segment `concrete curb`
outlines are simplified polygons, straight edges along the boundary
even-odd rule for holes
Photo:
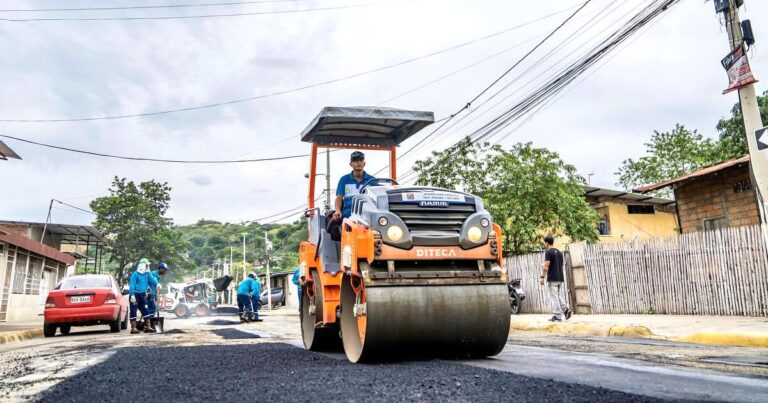
[[[26,340],[43,336],[43,330],[40,328],[37,329],[33,329],[18,331],[4,332],[0,333],[0,344],[4,344],[14,342]]]
[[[531,331],[570,336],[613,336],[643,338],[658,338],[673,341],[700,344],[768,348],[768,333],[748,332],[734,332],[712,331],[699,332],[681,337],[672,337],[654,334],[648,327],[632,325],[598,326],[576,323],[537,323],[533,324],[519,323],[511,323],[510,331]]]
[[[711,331],[696,333],[682,337],[670,339],[676,341],[702,344],[739,346],[748,347],[768,347],[768,334],[764,333],[736,332],[722,332]]]
[[[510,330],[525,331],[536,331],[562,335],[577,336],[611,336],[634,337],[651,337],[655,335],[647,327],[630,325],[598,326],[575,323],[557,323],[535,324],[511,323]]]

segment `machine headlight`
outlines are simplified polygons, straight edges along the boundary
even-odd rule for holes
[[[394,242],[398,242],[402,239],[403,235],[403,229],[396,225],[392,225],[394,226],[389,227],[387,231],[387,235],[390,240]]]
[[[481,219],[480,223],[482,227],[488,227],[490,223],[488,219],[486,218],[482,218],[484,219]]]
[[[382,216],[383,217],[380,217],[378,221],[379,225],[383,227],[388,225],[388,220],[387,218]]]
[[[479,227],[475,226],[469,228],[467,235],[469,240],[474,243],[478,243],[482,239],[482,235],[483,235],[482,231]]]

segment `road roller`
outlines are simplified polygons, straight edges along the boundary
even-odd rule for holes
[[[509,334],[510,310],[506,273],[502,263],[502,236],[500,227],[493,222],[480,197],[450,189],[400,185],[396,179],[397,145],[434,122],[434,113],[375,107],[325,107],[301,134],[301,140],[311,144],[307,218],[309,239],[300,244],[299,251],[302,290],[301,309],[301,329],[305,348],[314,351],[343,350],[352,363],[429,357],[476,358],[496,355],[503,349]],[[332,219],[332,211],[322,211],[316,206],[315,187],[318,153],[320,148],[381,151],[389,153],[388,177],[380,176],[363,184],[351,198],[351,216],[340,221]]]

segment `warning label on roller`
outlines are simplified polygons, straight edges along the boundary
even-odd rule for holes
[[[431,192],[427,193],[419,192],[410,192],[408,193],[403,193],[402,195],[403,201],[410,202],[459,202],[463,203],[465,200],[463,195],[456,194],[452,193],[440,192]]]

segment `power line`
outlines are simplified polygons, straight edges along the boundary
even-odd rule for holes
[[[135,21],[158,20],[193,19],[232,17],[267,15],[290,14],[323,11],[350,9],[386,5],[397,3],[421,1],[422,0],[399,0],[392,1],[339,6],[334,6],[302,9],[250,12],[215,14],[207,14],[176,16],[152,16],[130,17],[53,17],[31,18],[0,18],[0,21],[13,22],[40,22],[63,21]]]
[[[62,205],[67,206],[73,209],[78,210],[82,212],[88,213],[90,214],[97,215],[95,212],[66,203],[56,199],[54,199],[52,200]]]
[[[2,9],[0,12],[53,12],[76,11],[104,11],[123,10],[146,9],[175,9],[184,8],[207,7],[245,5],[271,3],[291,3],[303,0],[260,0],[258,1],[237,1],[231,2],[209,3],[186,4],[164,5],[130,6],[96,7],[70,8],[55,8],[33,9]]]
[[[17,123],[41,123],[74,122],[123,119],[153,116],[207,109],[248,102],[310,89],[340,82],[359,77],[383,71],[408,64],[455,50],[486,40],[499,36],[549,18],[559,15],[578,6],[572,6],[544,16],[465,42],[420,56],[372,69],[333,79],[320,82],[245,98],[225,101],[190,107],[142,113],[93,117],[50,119],[0,119],[0,122]]]
[[[49,148],[89,155],[110,158],[126,160],[139,161],[170,163],[201,164],[217,164],[244,163],[273,161],[301,158],[309,156],[309,154],[294,155],[253,159],[223,160],[181,160],[150,158],[125,156],[88,151],[42,143],[7,135],[0,135],[2,137],[22,142]]]

